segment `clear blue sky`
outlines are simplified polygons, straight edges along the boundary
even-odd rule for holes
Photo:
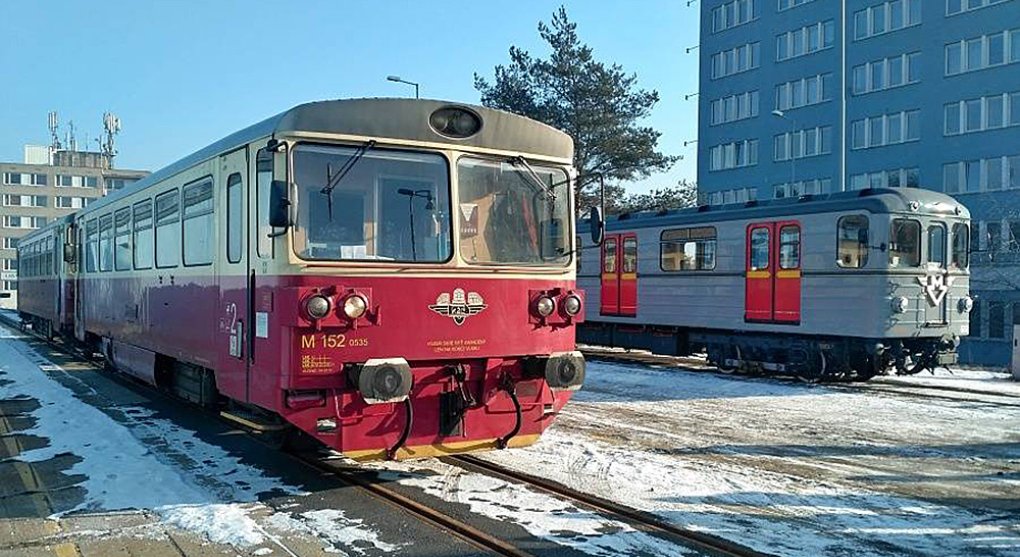
[[[685,156],[671,172],[630,186],[632,192],[695,177],[695,145],[685,148],[682,141],[696,138],[696,98],[684,102],[683,95],[697,90],[697,51],[685,55],[684,48],[698,43],[698,2],[687,8],[685,0],[462,1],[448,0],[414,1],[156,1],[110,0],[87,2],[69,1],[4,1],[0,7],[0,21],[5,21],[0,60],[6,82],[0,89],[0,160],[20,162],[24,143],[48,144],[47,112],[57,109],[63,125],[73,119],[81,140],[102,133],[101,114],[110,109],[123,120],[116,163],[121,168],[157,169],[227,134],[304,101],[342,97],[413,95],[409,87],[384,81],[392,73],[422,83],[422,96],[476,103],[480,100],[472,79],[474,71],[490,77],[494,65],[507,62],[511,43],[544,57],[547,51],[535,28],[564,3],[583,40],[594,48],[598,59],[619,64],[638,75],[640,87],[658,90],[662,99],[648,122],[664,133],[660,144],[665,152]]]

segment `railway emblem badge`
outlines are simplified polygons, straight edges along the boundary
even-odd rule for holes
[[[428,306],[435,313],[452,318],[455,324],[459,326],[463,324],[467,318],[477,314],[488,308],[481,295],[475,292],[466,292],[462,289],[458,288],[451,293],[442,293],[436,298],[436,303]]]
[[[923,288],[929,300],[933,306],[937,306],[941,304],[954,281],[954,277],[948,277],[941,274],[932,274],[925,277],[916,277]]]

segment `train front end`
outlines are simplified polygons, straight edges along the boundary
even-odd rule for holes
[[[277,413],[309,435],[354,460],[407,459],[534,444],[584,379],[585,363],[574,343],[574,328],[583,318],[584,295],[575,288],[572,143],[562,132],[517,116],[478,108],[438,107],[422,114],[433,137],[351,137],[295,136],[275,144],[288,169],[274,175],[286,180],[286,191],[268,202],[287,206],[288,226],[273,241],[286,243],[287,263],[271,286],[273,311],[284,339],[279,347]],[[274,181],[274,190],[282,191],[281,180]]]

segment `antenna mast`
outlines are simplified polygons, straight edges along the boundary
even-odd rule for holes
[[[61,144],[58,133],[59,125],[58,114],[55,110],[48,113],[48,126],[51,136],[51,150],[56,151],[61,149]]]
[[[102,154],[111,160],[116,156],[117,152],[115,148],[115,137],[121,129],[121,122],[118,116],[110,112],[105,112],[103,118],[103,122],[106,133],[105,142],[101,142],[100,146]]]

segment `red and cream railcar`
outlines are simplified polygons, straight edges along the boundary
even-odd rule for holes
[[[204,404],[228,404],[224,412],[264,427],[276,420],[291,424],[353,459],[407,458],[533,444],[584,379],[584,360],[574,348],[574,328],[583,315],[581,294],[576,291],[573,260],[572,141],[566,134],[526,118],[485,108],[427,100],[363,99],[303,104],[221,140],[74,215],[77,245],[75,334],[79,340],[97,344],[120,369]]]
[[[56,219],[40,229],[32,232],[20,239],[17,250],[19,265],[19,286],[18,311],[34,328],[50,337],[65,329],[70,329],[73,325],[74,284],[73,269],[63,258],[64,246],[72,228],[73,216],[64,216]]]

